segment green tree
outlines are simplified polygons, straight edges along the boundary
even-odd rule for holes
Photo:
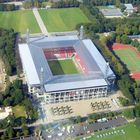
[[[121,3],[120,0],[115,0],[115,4],[117,8],[118,7],[119,8]]]
[[[135,96],[137,101],[140,101],[140,88],[135,88]]]
[[[5,140],[6,139],[5,135],[1,135],[1,140]]]
[[[16,134],[16,138],[17,136],[18,138],[21,136],[20,132],[17,132]]]
[[[136,127],[139,131],[140,133],[140,117],[136,118],[136,119],[134,123],[136,126]]]
[[[22,131],[24,135],[25,136],[29,135],[29,130],[27,126],[25,125],[22,126]]]
[[[10,139],[13,138],[15,136],[15,132],[13,128],[10,126],[6,129],[9,139],[10,137]]]
[[[127,35],[122,35],[121,38],[121,42],[124,44],[130,44],[131,40],[130,39]]]
[[[121,97],[119,97],[119,102],[120,100],[121,105],[126,106],[130,105],[129,104],[129,100],[125,98]]]
[[[131,107],[131,109],[127,109],[123,111],[123,115],[127,118],[129,119],[133,119],[135,116],[134,111]]]
[[[136,105],[134,109],[135,115],[136,117],[140,117],[140,103],[136,104]]]
[[[12,94],[13,105],[16,105],[22,102],[24,96],[23,95],[22,90],[18,89],[15,89],[15,90]]]

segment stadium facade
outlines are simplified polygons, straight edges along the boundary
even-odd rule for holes
[[[76,36],[59,36],[55,37],[47,37],[31,38],[27,42],[23,44],[19,44],[19,52],[25,77],[28,87],[28,91],[30,95],[39,100],[48,104],[51,103],[67,102],[72,101],[76,101],[85,100],[93,98],[105,97],[110,93],[113,88],[114,83],[115,79],[115,75],[108,64],[100,53],[90,39],[80,39]],[[72,60],[78,72],[76,73],[62,74],[55,74],[51,68],[49,62],[57,60],[68,60],[68,59]],[[54,66],[56,72],[58,68]]]

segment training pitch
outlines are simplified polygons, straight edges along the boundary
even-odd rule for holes
[[[92,136],[86,139],[87,140],[139,140],[140,138],[140,133],[135,126],[134,123],[131,123],[126,125],[113,129],[115,128],[111,128],[111,129],[99,132],[97,132],[93,135],[89,135]],[[76,139],[78,140],[82,140],[82,138],[78,138],[80,139]],[[87,137],[89,136],[84,136]]]
[[[57,75],[70,74],[74,74],[78,73],[78,72],[74,63],[71,59],[67,59],[69,60],[54,60],[48,61],[50,68],[53,74],[53,75]]]
[[[115,52],[117,55],[126,66],[130,72],[140,72],[140,57],[136,54],[137,53],[132,50],[128,48],[129,49],[121,49],[115,50]]]
[[[41,16],[43,21],[49,32],[57,32],[70,31],[75,30],[76,25],[80,23],[88,23],[89,21],[88,19],[80,9],[81,8],[64,8],[60,9],[55,9],[43,10],[39,10],[40,16]]]
[[[12,28],[17,32],[26,33],[28,27],[29,30],[30,28],[30,33],[37,33],[41,32],[36,20],[34,16],[32,11],[30,10],[24,10],[20,11],[0,12],[0,27],[2,27],[8,29]]]

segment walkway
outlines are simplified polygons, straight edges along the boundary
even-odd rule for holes
[[[41,30],[43,34],[49,36],[49,32],[47,30],[45,26],[39,13],[37,9],[35,8],[34,7],[33,12],[35,17]]]

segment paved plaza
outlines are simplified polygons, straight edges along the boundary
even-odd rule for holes
[[[79,116],[84,117],[88,115],[89,114],[101,112],[105,112],[119,110],[123,108],[120,104],[118,100],[118,97],[122,96],[119,90],[117,94],[113,94],[107,97],[101,98],[97,98],[89,100],[86,100],[74,101],[62,103],[50,104],[41,104],[40,109],[40,120],[37,122],[42,123],[50,123],[58,120],[65,119],[76,116]]]

